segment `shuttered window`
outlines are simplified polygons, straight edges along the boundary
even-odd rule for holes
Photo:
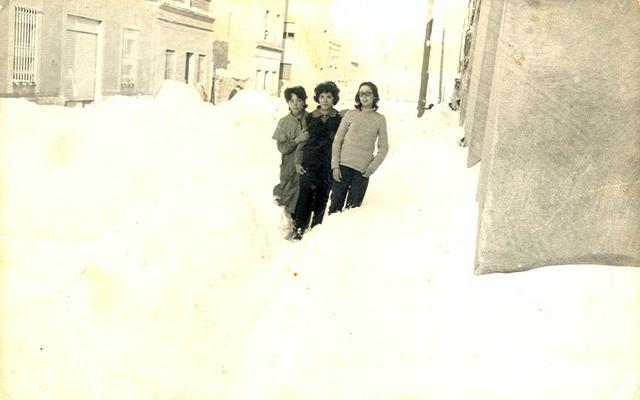
[[[171,0],[171,3],[175,5],[183,6],[192,8],[207,12],[209,12],[210,4],[211,0]]]
[[[21,83],[36,83],[38,47],[39,12],[37,10],[22,6],[16,6],[15,11],[15,24],[13,76],[13,81]]]
[[[204,83],[206,74],[206,56],[201,54],[199,56],[198,54],[197,69],[197,82],[200,83]]]
[[[175,78],[175,52],[176,51],[167,49],[165,53],[165,80],[174,80]]]
[[[122,62],[121,71],[121,85],[134,86],[136,82],[137,66],[138,38],[138,31],[131,29],[124,29],[123,32]]]
[[[281,63],[280,66],[280,75],[281,79],[286,80],[290,80],[291,78],[291,64],[289,63]]]
[[[210,1],[208,0],[191,0],[191,7],[202,11],[209,12]]]

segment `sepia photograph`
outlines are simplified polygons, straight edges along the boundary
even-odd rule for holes
[[[640,400],[640,0],[0,0],[0,400]]]

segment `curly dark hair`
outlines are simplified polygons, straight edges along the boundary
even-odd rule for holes
[[[307,100],[307,95],[305,90],[304,87],[300,86],[293,86],[295,87],[290,87],[285,89],[284,93],[285,99],[287,102],[291,100],[292,95],[294,94],[300,99],[304,100],[306,104],[302,107],[307,109],[306,98]]]
[[[355,108],[359,110],[363,109],[362,108],[362,104],[359,95],[360,88],[365,85],[371,88],[372,91],[374,96],[373,104],[372,106],[373,110],[377,110],[378,108],[379,94],[377,86],[373,83],[368,81],[364,82],[362,82],[358,87],[358,91],[356,92],[355,99],[356,105],[355,103]]]
[[[333,81],[327,81],[317,85],[314,90],[315,95],[313,100],[319,103],[319,98],[320,94],[325,93],[331,93],[333,97],[333,105],[337,104],[339,100],[339,94],[340,90],[337,86]]]

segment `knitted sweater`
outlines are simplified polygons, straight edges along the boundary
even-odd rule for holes
[[[362,173],[369,167],[374,171],[380,166],[388,152],[388,142],[386,120],[383,115],[373,110],[359,110],[355,109],[346,113],[342,120],[335,137],[332,148],[331,168],[335,169],[341,165],[352,168]],[[374,158],[373,152],[377,141],[377,152]]]

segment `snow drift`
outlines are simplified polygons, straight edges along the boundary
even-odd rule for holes
[[[475,190],[478,169],[465,169],[465,151],[455,145],[463,133],[456,125],[457,116],[444,106],[428,111],[423,119],[415,119],[415,103],[382,101],[380,110],[388,119],[391,151],[380,169],[374,174],[363,207],[328,217],[298,244],[285,241],[287,221],[270,196],[277,179],[279,156],[271,136],[277,120],[287,112],[285,101],[244,89],[229,102],[215,106],[200,102],[197,93],[180,84],[167,84],[156,98],[115,97],[83,109],[38,106],[19,99],[0,100],[0,123],[2,158],[2,388],[12,399],[174,399],[324,399],[329,398],[398,399],[631,399],[640,384],[640,270],[591,266],[557,267],[504,276],[472,275],[476,218]],[[337,108],[351,107],[347,94]]]

